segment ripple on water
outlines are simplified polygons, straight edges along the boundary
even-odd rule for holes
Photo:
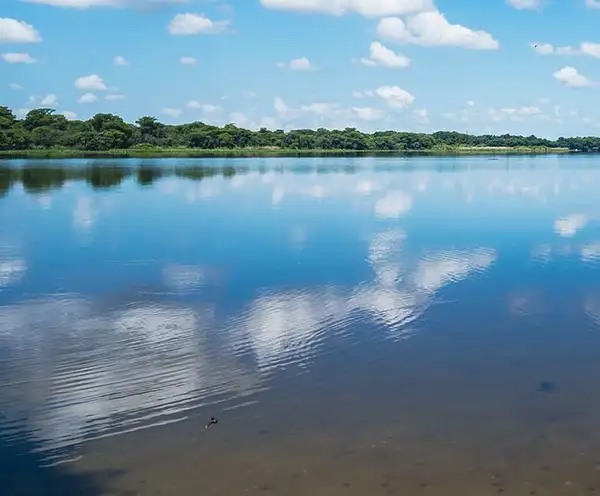
[[[0,339],[11,358],[0,362],[1,408],[5,412],[0,429],[12,426],[35,433],[42,449],[51,451],[79,444],[85,439],[108,435],[184,418],[187,411],[209,401],[216,402],[247,398],[260,388],[260,376],[234,358],[223,360],[221,345],[213,340],[207,330],[214,323],[211,309],[195,310],[160,304],[140,304],[124,309],[101,313],[87,300],[63,296],[41,301],[32,301],[0,309]],[[27,382],[26,388],[10,379],[16,376]]]

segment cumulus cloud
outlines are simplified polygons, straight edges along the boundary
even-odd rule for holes
[[[415,97],[405,90],[397,86],[383,86],[375,89],[375,94],[382,99],[392,108],[399,109],[403,109],[413,104]]]
[[[600,44],[588,42],[583,42],[577,47],[568,45],[566,46],[557,46],[547,43],[530,43],[529,45],[533,50],[542,55],[585,55],[600,59]]]
[[[106,84],[103,79],[99,75],[93,74],[92,75],[80,77],[76,79],[75,83],[75,87],[81,90],[94,91],[104,91],[108,89]]]
[[[202,103],[196,100],[191,100],[186,103],[186,107],[190,109],[199,110],[203,112],[208,114],[215,113],[219,112],[223,110],[220,106],[212,104]]]
[[[20,0],[28,3],[43,4],[57,7],[68,8],[86,9],[93,7],[112,7],[116,8],[123,7],[129,7],[146,8],[163,4],[181,4],[186,3],[190,0]]]
[[[38,31],[31,25],[23,21],[20,21],[12,18],[0,17],[0,43],[9,43],[13,44],[22,43],[33,43],[43,41]]]
[[[91,93],[85,93],[85,94],[81,96],[78,100],[79,103],[91,103],[95,102],[99,99],[98,98],[95,94]]]
[[[264,7],[273,9],[290,10],[302,12],[313,12],[337,16],[353,13],[357,13],[366,17],[378,17],[396,15],[404,15],[434,9],[433,0],[259,0]]]
[[[180,116],[182,112],[182,110],[177,108],[163,108],[162,110],[162,114],[163,114],[170,117],[176,118]]]
[[[125,66],[130,65],[129,61],[126,60],[125,57],[118,55],[120,56],[116,56],[113,60],[114,64],[120,66]]]
[[[188,35],[211,34],[221,34],[227,31],[230,24],[229,20],[217,21],[213,21],[203,14],[185,13],[175,15],[168,25],[168,32],[172,35],[184,36]]]
[[[58,99],[56,95],[54,94],[48,94],[40,100],[39,104],[43,106],[52,106],[57,104],[58,103]]]
[[[283,68],[288,68],[294,71],[311,71],[316,70],[315,66],[311,63],[309,59],[305,57],[301,57],[299,58],[293,59],[288,62],[279,62],[276,67]]]
[[[184,56],[180,58],[180,63],[186,65],[196,65],[198,62],[196,58],[189,56]]]
[[[387,17],[379,21],[377,28],[378,35],[382,38],[393,42],[415,44],[427,46],[454,46],[471,49],[482,50],[493,50],[499,48],[499,42],[490,34],[481,30],[474,30],[458,24],[450,24],[442,13],[438,11],[427,11],[409,17],[405,20],[397,17]]]
[[[373,42],[370,46],[370,54],[368,58],[361,58],[360,63],[367,66],[381,66],[391,68],[404,68],[409,66],[411,62],[410,58],[401,53],[397,53],[381,44],[380,42]]]
[[[58,113],[63,116],[68,120],[74,120],[77,118],[77,114],[75,112],[67,110],[63,111]]]
[[[578,72],[578,70],[571,66],[565,66],[553,74],[553,77],[558,81],[566,86],[574,88],[580,88],[593,86],[597,86],[597,83],[591,81],[585,76]]]
[[[507,0],[508,4],[518,10],[529,10],[540,9],[542,5],[542,0]]]
[[[7,63],[14,64],[18,63],[27,64],[32,64],[37,62],[37,59],[33,58],[30,54],[24,52],[18,53],[12,52],[14,53],[4,53],[0,54],[0,58]]]

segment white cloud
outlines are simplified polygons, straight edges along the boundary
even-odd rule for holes
[[[186,65],[196,65],[198,62],[199,61],[195,58],[190,56],[184,56],[180,58],[180,63]]]
[[[110,101],[118,101],[123,100],[126,98],[125,95],[121,94],[110,94],[105,97],[105,100]]]
[[[375,203],[375,213],[377,217],[385,219],[396,219],[401,217],[412,208],[412,197],[409,195],[402,191],[391,191]]]
[[[585,227],[589,221],[589,217],[584,214],[573,214],[561,218],[557,220],[554,224],[554,229],[557,234],[562,237],[572,237],[579,231]]]
[[[548,43],[530,43],[529,45],[533,50],[542,55],[568,55],[572,56],[577,55],[585,55],[600,59],[600,44],[588,42],[581,42],[578,47],[568,45],[566,46],[554,46]]]
[[[11,83],[8,85],[10,89],[17,90],[22,90],[23,88],[22,86],[16,83]]]
[[[397,86],[383,86],[376,89],[375,94],[384,100],[391,108],[402,109],[412,105],[415,99],[415,97],[405,90]]]
[[[533,106],[525,106],[523,107],[516,107],[512,108],[508,107],[502,108],[489,108],[488,113],[489,117],[492,121],[497,122],[507,119],[515,121],[521,120],[525,117],[536,116],[542,115],[542,111],[539,107]]]
[[[380,20],[377,27],[377,32],[380,37],[387,40],[400,43],[408,43],[429,46],[454,46],[479,50],[493,50],[499,48],[499,42],[490,34],[481,30],[474,30],[458,24],[450,24],[442,13],[438,11],[427,11],[408,17],[406,21],[396,17],[388,17]]]
[[[161,113],[170,117],[176,118],[180,116],[182,112],[181,109],[173,108],[163,108]]]
[[[77,114],[75,112],[67,110],[63,111],[58,113],[63,116],[68,120],[74,120],[77,118]]]
[[[424,109],[415,109],[413,112],[414,117],[416,121],[425,124],[429,123],[429,114],[427,109],[423,108]]]
[[[85,94],[81,96],[78,100],[79,103],[91,103],[95,102],[99,99],[98,98],[95,94],[91,93],[85,93]]]
[[[6,62],[12,64],[18,63],[29,64],[37,63],[37,59],[33,58],[29,54],[24,52],[20,53],[16,53],[4,53],[0,54],[0,58]]]
[[[374,92],[370,90],[367,90],[363,91],[356,91],[352,93],[353,98],[370,98],[375,96]]]
[[[56,95],[54,94],[48,94],[40,100],[39,104],[43,106],[52,106],[57,104],[58,100]]]
[[[554,78],[561,83],[569,87],[577,88],[595,86],[598,84],[591,81],[585,76],[578,72],[574,67],[570,66],[565,66],[553,74]]]
[[[146,8],[163,4],[181,4],[186,3],[190,0],[20,0],[29,3],[50,5],[55,7],[70,8],[85,9],[93,7],[112,7],[116,8],[121,7],[129,7]]]
[[[114,58],[113,61],[115,65],[124,66],[130,65],[130,64],[123,56],[119,55]]]
[[[230,114],[229,115],[229,120],[237,126],[240,127],[244,127],[248,125],[250,121],[247,116],[242,113],[238,112],[234,112]]]
[[[222,107],[215,105],[202,103],[196,100],[191,100],[186,103],[186,107],[190,109],[199,110],[205,113],[214,113],[222,111]]]
[[[366,121],[376,121],[385,118],[386,114],[383,110],[371,107],[352,107],[351,111],[352,110],[356,115],[359,119]]]
[[[95,74],[91,75],[77,78],[75,82],[75,87],[81,90],[94,91],[104,91],[108,89],[106,84],[102,78]]]
[[[182,14],[177,14],[170,22],[168,26],[168,30],[170,34],[183,36],[187,35],[210,34],[220,34],[225,32],[230,24],[230,21],[226,20],[222,21],[213,21],[203,14],[184,13]]]
[[[288,68],[294,71],[311,71],[316,69],[309,59],[305,57],[300,57],[292,60],[288,62],[279,62],[276,67],[283,68]]]
[[[513,7],[518,10],[524,10],[531,9],[529,10],[537,9],[541,8],[542,4],[542,0],[507,0],[507,3]]]
[[[10,18],[0,17],[0,43],[33,43],[43,41],[39,33],[33,26],[22,21]]]
[[[585,0],[585,4],[588,8],[599,9],[600,9],[600,0]]]
[[[404,68],[409,66],[411,62],[410,58],[401,53],[397,53],[381,44],[380,42],[373,42],[370,46],[370,53],[369,58],[363,58],[359,61],[364,65],[369,66],[381,66],[391,68]]]
[[[260,0],[260,3],[267,8],[305,12],[314,12],[331,15],[339,16],[352,13],[357,13],[366,17],[378,17],[394,15],[404,15],[434,9],[433,0]]]

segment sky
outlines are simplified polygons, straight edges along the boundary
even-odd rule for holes
[[[367,132],[386,129],[423,132],[454,130],[473,134],[506,133],[555,137],[597,134],[600,124],[597,108],[600,89],[600,0],[251,0],[2,0],[0,19],[0,104],[9,106],[21,116],[35,107],[50,107],[70,118],[86,119],[99,112],[115,113],[129,122],[148,114],[170,124],[197,121],[218,125],[230,123],[253,129],[341,128],[354,127]]]

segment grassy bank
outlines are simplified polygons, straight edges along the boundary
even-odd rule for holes
[[[46,159],[79,158],[159,158],[196,157],[200,158],[217,157],[274,157],[297,156],[361,156],[386,155],[395,156],[432,155],[466,155],[489,154],[546,154],[569,153],[568,148],[528,147],[454,147],[444,146],[427,150],[413,151],[365,150],[335,150],[264,148],[232,149],[161,148],[140,148],[120,149],[104,151],[85,151],[74,149],[48,149],[8,150],[0,151],[0,158],[33,158]]]

